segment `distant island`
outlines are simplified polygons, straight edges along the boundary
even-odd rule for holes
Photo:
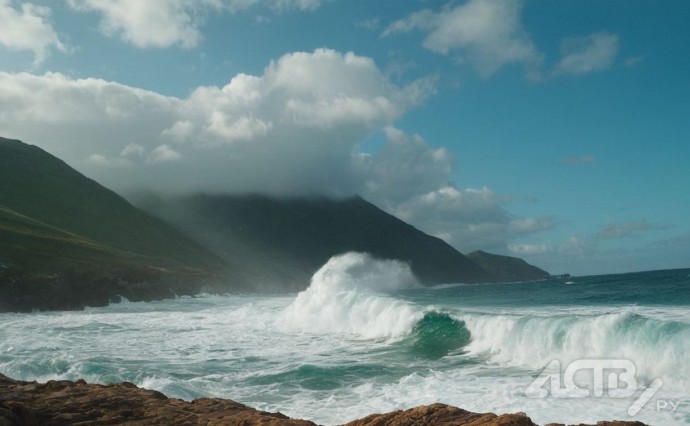
[[[132,301],[157,299],[208,292],[222,293],[266,291],[291,292],[306,289],[312,274],[332,256],[350,251],[366,252],[377,258],[401,260],[408,263],[421,284],[502,282],[546,279],[550,274],[520,259],[478,251],[465,256],[439,238],[428,235],[378,208],[360,197],[335,200],[315,197],[278,199],[256,194],[232,195],[198,194],[175,198],[149,197],[138,199],[136,207],[121,196],[84,176],[44,150],[17,140],[0,138],[0,311],[81,309],[85,306],[102,306],[125,297]]]

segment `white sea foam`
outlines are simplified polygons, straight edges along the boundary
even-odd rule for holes
[[[525,366],[537,369],[542,368],[553,360],[559,360],[563,366],[579,359],[626,359],[635,364],[639,378],[649,381],[658,378],[663,380],[667,388],[687,389],[690,385],[690,366],[687,362],[687,355],[690,351],[690,325],[682,322],[669,322],[647,317],[632,310],[591,315],[578,315],[558,313],[547,316],[543,312],[540,316],[515,314],[510,315],[472,314],[461,316],[472,335],[472,341],[465,349],[472,355],[484,354],[490,357],[491,362],[507,365]]]
[[[408,265],[402,262],[390,260],[377,260],[366,254],[358,253],[347,253],[332,258],[314,274],[308,289],[300,293],[279,318],[277,325],[284,329],[301,331],[335,333],[343,333],[362,338],[387,338],[396,337],[409,333],[413,326],[424,315],[419,308],[388,295],[390,291],[417,286],[417,283]]]
[[[685,359],[690,350],[690,312],[685,305],[623,308],[615,306],[465,306],[460,299],[425,290],[404,292],[406,301],[395,297],[396,290],[414,283],[408,267],[398,262],[380,262],[366,255],[350,254],[334,258],[313,277],[310,288],[298,296],[211,296],[146,303],[116,304],[84,311],[0,315],[0,373],[22,380],[78,379],[102,383],[128,381],[186,399],[206,396],[230,398],[251,406],[325,424],[337,424],[372,413],[443,401],[476,412],[526,412],[535,422],[592,423],[597,420],[626,419],[630,399],[601,398],[553,399],[526,398],[524,391],[549,360],[558,359],[564,364],[577,357],[596,358],[623,357],[633,362],[644,379],[662,378],[662,388],[634,419],[657,425],[680,426],[690,424],[689,371]],[[390,339],[411,333],[430,303],[437,303],[472,333],[470,344],[440,359],[419,358],[407,343],[412,339]],[[657,410],[657,401],[681,403],[676,411]],[[320,387],[318,382],[338,384]]]

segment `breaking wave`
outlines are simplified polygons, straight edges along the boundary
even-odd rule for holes
[[[454,318],[449,314],[437,311],[429,311],[415,324],[410,335],[403,341],[410,349],[414,356],[425,359],[439,359],[447,355],[460,353],[460,350],[470,343],[471,337],[471,333],[466,327],[465,322]]]
[[[621,312],[590,314],[561,314],[552,316],[519,314],[515,315],[476,314],[464,315],[463,319],[472,335],[471,341],[465,348],[470,356],[487,356],[491,362],[541,368],[554,359],[566,364],[578,359],[626,359],[634,363],[641,378],[649,380],[660,378],[671,387],[674,383],[686,387],[690,372],[686,357],[690,350],[690,323],[654,318],[629,310]]]
[[[336,333],[345,333],[356,337],[368,339],[393,338],[408,334],[416,322],[423,318],[423,312],[414,305],[394,298],[390,293],[395,290],[417,286],[417,282],[407,263],[391,260],[378,260],[367,254],[349,252],[332,258],[313,275],[309,288],[298,295],[291,305],[287,307],[280,317],[278,323],[278,327],[286,327],[302,331]]]

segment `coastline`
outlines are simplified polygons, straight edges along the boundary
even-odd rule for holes
[[[64,380],[41,383],[15,380],[0,374],[0,426],[60,425],[78,424],[83,425],[153,425],[157,424],[216,425],[317,426],[312,421],[292,419],[282,414],[260,411],[228,399],[212,398],[200,398],[189,402],[180,399],[170,398],[159,392],[141,388],[129,382],[108,385],[88,384],[84,380],[70,381]],[[381,414],[374,414],[345,424],[344,426],[410,426],[439,425],[506,426],[536,426],[525,413],[506,414],[474,413],[444,404],[432,404]],[[628,421],[600,421],[595,426],[647,426],[643,423]],[[550,423],[545,426],[565,426],[559,423]]]

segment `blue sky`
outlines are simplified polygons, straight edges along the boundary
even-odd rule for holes
[[[263,192],[276,195],[360,195],[397,216],[467,252],[477,249],[521,257],[553,273],[594,274],[690,266],[690,3],[683,0],[577,0],[361,1],[329,0],[73,0],[35,1],[0,0],[0,134],[43,147],[94,179],[118,191],[151,190],[170,192]]]

